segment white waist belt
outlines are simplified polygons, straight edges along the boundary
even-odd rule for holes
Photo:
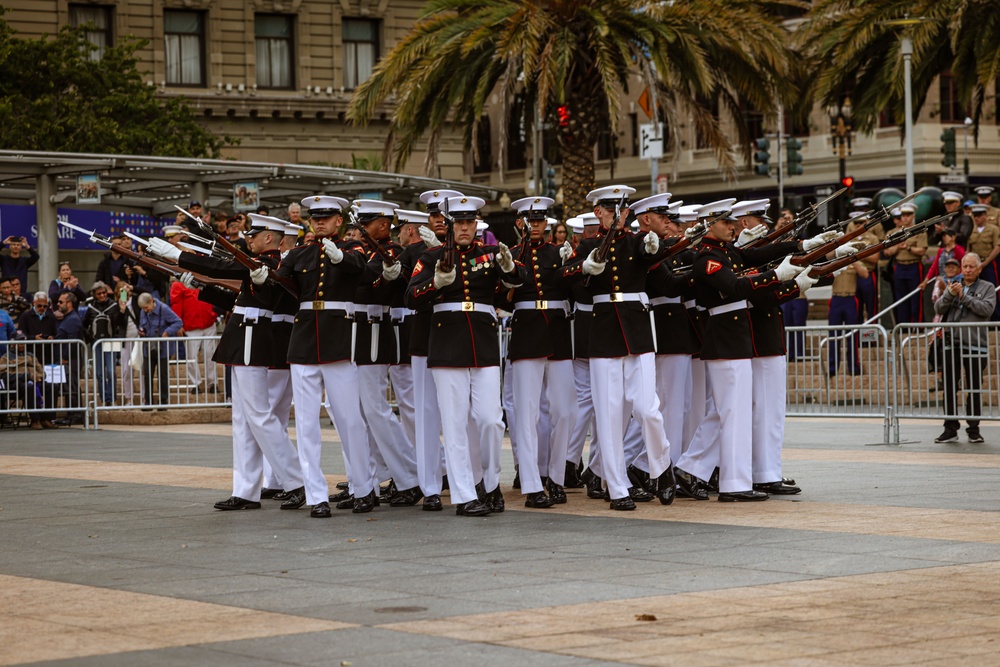
[[[290,314],[273,314],[272,317],[272,322],[294,323],[294,315]]]
[[[345,311],[349,314],[353,314],[355,306],[352,302],[336,301],[309,301],[307,302],[300,302],[300,310],[314,310],[318,311],[325,310],[341,310]]]
[[[233,313],[242,315],[245,320],[269,319],[273,317],[274,313],[270,310],[250,307],[236,306],[233,309]]]
[[[565,313],[569,313],[569,302],[566,300],[555,300],[551,301],[545,300],[538,300],[534,301],[523,301],[514,303],[514,310],[560,310]]]
[[[575,306],[575,310],[581,312],[593,312],[593,305],[584,303],[577,303]]]
[[[390,307],[379,304],[354,304],[354,313],[366,313],[370,319],[382,317],[390,312]]]
[[[593,300],[594,304],[605,303],[639,302],[646,306],[649,302],[648,297],[643,291],[639,293],[617,293],[594,295]]]
[[[689,309],[696,308],[698,308],[697,304],[695,299],[691,299],[683,302],[684,306]]]
[[[433,309],[433,313],[448,312],[476,312],[490,315],[496,320],[496,314],[495,307],[491,305],[466,301],[461,302],[451,302],[434,304]]]
[[[723,314],[737,310],[748,309],[748,302],[745,300],[735,302],[708,309],[709,316],[713,316]]]
[[[680,297],[656,297],[649,300],[649,305],[653,307],[670,304],[681,304]]]
[[[390,314],[391,318],[395,320],[401,320],[407,317],[414,315],[416,311],[408,308],[390,308]]]

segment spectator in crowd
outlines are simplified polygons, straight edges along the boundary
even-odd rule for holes
[[[17,328],[9,314],[6,310],[0,309],[0,354],[6,353],[6,345],[2,342],[13,340],[18,332]]]
[[[953,231],[955,236],[955,243],[965,251],[967,248],[967,244],[973,228],[973,220],[962,208],[962,198],[960,193],[949,191],[943,193],[943,200],[947,214],[955,214],[946,227]],[[944,230],[938,230],[939,234]]]
[[[174,337],[181,331],[183,324],[179,317],[168,307],[148,293],[142,293],[137,297],[138,305],[142,312],[140,318],[139,335],[147,340],[144,351],[145,366],[144,370],[145,382],[145,394],[150,403],[155,402],[152,381],[154,373],[158,376],[159,392],[159,403],[165,406],[169,400],[169,391],[168,344],[154,342],[154,339]],[[164,406],[159,410],[166,410]]]
[[[120,286],[116,298],[116,302],[125,320],[124,336],[127,340],[122,345],[121,382],[123,400],[125,405],[132,405],[134,389],[133,380],[133,373],[138,372],[142,378],[142,369],[134,369],[131,364],[133,346],[139,345],[139,323],[142,312],[137,303],[137,298],[133,298],[134,290],[131,284],[125,283]],[[144,387],[144,383],[140,382],[140,394]]]
[[[245,222],[245,218],[239,216],[235,216],[228,221],[226,231],[226,235],[229,241],[245,252],[248,250],[246,241],[243,235]]]
[[[183,325],[182,334],[193,339],[186,341],[186,368],[187,382],[191,387],[190,394],[199,394],[202,378],[198,358],[199,351],[202,351],[206,372],[205,393],[215,393],[217,384],[217,372],[216,363],[212,360],[217,346],[217,339],[204,337],[215,336],[217,315],[212,305],[199,299],[200,290],[186,287],[181,281],[176,281],[171,285],[170,307],[181,320]]]
[[[0,307],[8,313],[15,322],[19,321],[20,317],[26,310],[30,309],[30,305],[26,299],[20,295],[20,281],[16,277],[6,276],[0,277]]]
[[[299,203],[294,202],[287,207],[289,222],[300,226],[304,224],[301,217],[301,208]]]
[[[557,245],[563,245],[569,238],[569,230],[566,224],[562,222],[558,222],[553,226],[551,241]]]
[[[856,295],[858,279],[866,279],[870,271],[863,261],[858,260],[836,274],[833,281],[831,298],[829,303],[828,322],[831,326],[852,326],[858,324],[858,300]],[[833,377],[837,372],[839,364],[841,341],[846,348],[846,363],[851,375],[860,375],[861,369],[859,350],[859,337],[857,333],[841,330],[833,330],[829,350],[829,376]],[[846,335],[843,339],[839,338]]]
[[[132,243],[130,238],[123,234],[111,238],[112,246],[110,251],[106,253],[97,267],[96,280],[105,284],[110,290],[114,291],[120,281],[129,281],[128,270],[131,264],[130,260],[117,252],[117,248],[131,249]]]
[[[59,363],[65,367],[64,390],[67,401],[66,408],[77,408],[83,405],[80,394],[80,372],[84,359],[84,354],[80,346],[72,344],[71,341],[84,341],[84,325],[77,310],[78,302],[75,292],[66,291],[58,296],[57,309],[63,316],[57,328],[55,339],[67,342],[58,349]],[[66,420],[67,425],[83,422],[79,414],[69,413]]]
[[[39,254],[29,246],[27,239],[23,236],[16,237],[8,236],[2,243],[9,249],[9,254],[0,254],[0,274],[17,277],[20,281],[21,289],[20,296],[27,298],[27,279],[28,269],[39,260]]]
[[[927,251],[928,243],[927,233],[923,232],[901,243],[887,248],[883,254],[894,259],[893,280],[896,299],[900,299],[921,286],[922,282],[922,260]],[[895,318],[897,323],[923,322],[923,301],[922,294],[918,291],[895,307]],[[915,221],[916,206],[908,202],[899,207],[901,215],[899,229],[906,229],[913,226]]]
[[[7,387],[14,390],[16,398],[28,413],[32,430],[39,430],[56,428],[48,414],[40,411],[44,407],[43,392],[45,381],[44,367],[33,353],[27,352],[23,334],[18,334],[5,353],[0,359],[0,376]]]
[[[49,306],[50,302],[48,294],[42,291],[35,293],[31,309],[23,313],[18,323],[18,327],[28,340],[49,340],[54,339],[59,323]]]
[[[981,413],[982,398],[981,394],[982,372],[988,362],[989,352],[989,331],[983,327],[960,327],[946,331],[943,348],[945,412],[948,417],[957,415],[957,388],[960,375],[964,371],[964,391],[966,398],[967,435],[969,443],[983,443],[978,417]],[[997,300],[995,287],[979,277],[982,270],[981,258],[975,252],[969,252],[963,257],[961,266],[962,280],[950,284],[934,306],[936,312],[942,315],[942,322],[987,322],[995,310]],[[944,421],[944,431],[934,442],[941,443],[958,441],[959,420],[949,418]]]
[[[952,259],[957,260],[959,267],[966,250],[957,243],[957,231],[949,227],[941,230],[941,243],[925,277],[920,284],[922,290],[935,279],[945,276],[945,265]]]
[[[303,235],[301,244],[304,245],[309,243],[315,240],[315,234],[310,227],[307,227]]]
[[[111,296],[109,288],[105,283],[99,281],[94,284],[83,321],[85,339],[90,344],[111,338],[122,338],[125,332],[125,315]],[[117,354],[110,343],[102,344],[93,349],[96,360],[96,379],[98,390],[105,405],[110,405],[114,403],[116,395],[115,371]]]
[[[86,294],[79,285],[79,280],[74,276],[69,262],[65,261],[59,263],[59,272],[57,277],[51,281],[48,292],[51,303],[57,306],[60,295],[67,292],[73,293],[76,298],[76,304],[88,298]],[[57,319],[63,319],[58,308],[55,313]]]
[[[1000,254],[1000,227],[989,222],[989,218],[991,207],[985,204],[975,204],[971,208],[974,225],[968,244],[967,250],[976,253],[981,259],[981,279],[995,286],[1000,284],[1000,272],[997,265],[997,259]],[[1000,308],[998,308],[990,318],[994,321],[1000,321]]]

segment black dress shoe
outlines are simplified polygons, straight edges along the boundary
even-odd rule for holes
[[[636,509],[636,506],[631,497],[624,497],[626,498],[612,499],[610,502],[610,509],[618,511],[632,511]]]
[[[701,480],[679,469],[674,468],[674,473],[677,486],[676,495],[678,497],[690,498],[696,500],[709,500],[709,493],[700,484]]]
[[[708,481],[705,485],[709,493],[719,493],[719,487],[720,469],[716,467]]]
[[[443,474],[442,477],[442,491],[449,490],[450,490],[450,488],[447,474]]]
[[[593,499],[603,499],[605,494],[602,484],[602,479],[597,475],[592,473],[590,478],[587,483],[587,497]]]
[[[422,506],[423,511],[441,511],[443,507],[440,496],[436,494],[424,498]]]
[[[581,481],[586,486],[594,475],[591,469],[588,468],[583,470],[579,473],[579,477]]]
[[[652,493],[641,487],[634,486],[629,488],[629,495],[634,502],[648,502],[652,501],[654,497]]]
[[[550,508],[555,504],[554,501],[543,492],[539,490],[539,492],[530,493],[526,495],[524,505],[529,508]]]
[[[344,481],[343,482],[339,482],[335,485],[338,490],[346,490],[350,487],[349,486],[348,482]]]
[[[355,499],[353,495],[349,495],[347,498],[336,503],[335,507],[339,510],[345,510],[354,508]]]
[[[280,509],[285,510],[296,510],[303,506],[306,502],[306,496],[304,487],[300,487],[289,492],[288,498],[280,505]]]
[[[657,478],[656,485],[655,495],[663,505],[669,505],[673,502],[676,492],[677,484],[672,464],[668,469]]]
[[[339,493],[329,496],[329,503],[338,503],[349,499],[353,499],[352,495],[346,488]]]
[[[564,481],[564,488],[570,488],[575,489],[584,487],[584,483],[580,478],[577,465],[567,460]]]
[[[503,513],[505,509],[505,501],[499,486],[487,494],[487,505],[489,506],[492,513]]]
[[[310,512],[310,517],[315,518],[330,518],[332,515],[330,507],[327,502],[322,502],[313,506]]]
[[[291,493],[283,490],[282,490],[274,495],[273,499],[277,501],[285,501],[290,497]]]
[[[261,509],[261,503],[233,496],[225,500],[214,504],[215,509],[224,511],[237,510]]]
[[[395,507],[414,506],[423,496],[419,487],[414,487],[402,491],[398,491],[389,501],[390,506]]]
[[[456,514],[463,516],[488,516],[492,511],[486,503],[477,499],[466,503],[461,503],[456,506]]]
[[[782,481],[758,484],[753,484],[753,489],[759,491],[767,493],[771,495],[795,495],[801,493],[801,488],[796,486],[787,484]]]
[[[282,489],[263,488],[260,495],[261,499],[274,499],[278,494],[282,492]]]
[[[360,498],[355,498],[352,513],[366,513],[371,512],[374,508],[380,504],[379,498],[376,494],[374,489],[367,496]]]
[[[479,480],[481,481],[475,485],[475,492],[476,490],[478,500],[485,503],[487,494],[483,480]]]
[[[521,489],[521,482],[520,480],[518,466],[515,466],[515,476],[512,483],[512,488],[517,489]]]
[[[567,503],[567,497],[563,486],[561,486],[549,479],[546,485],[546,490],[549,496],[552,500],[554,504],[563,504]]]
[[[768,494],[760,491],[750,490],[751,491],[731,492],[720,492],[718,499],[721,502],[748,502],[763,501],[769,498]]]
[[[398,492],[398,490],[394,482],[394,480],[390,479],[388,484],[384,487],[379,487],[379,495],[380,501],[388,503]]]
[[[782,482],[787,485],[792,485],[792,486],[796,485],[796,483],[794,479],[782,477]]]
[[[637,487],[646,490],[650,490],[650,479],[649,474],[633,465],[629,465],[626,471],[628,479],[633,487]]]

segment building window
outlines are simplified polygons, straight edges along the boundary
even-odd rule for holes
[[[84,33],[88,42],[94,45],[96,49],[90,51],[89,55],[91,60],[100,60],[103,56],[105,50],[113,44],[113,8],[108,6],[94,5],[82,5],[70,4],[69,8],[70,24],[75,27],[84,26]]]
[[[478,160],[474,160],[473,173],[488,173],[492,171],[492,146],[491,125],[489,116],[485,115],[480,118],[477,130],[476,144],[478,156]]]
[[[344,86],[348,89],[354,89],[369,78],[379,55],[378,33],[379,25],[377,20],[357,19],[344,19],[343,24],[344,60]]]
[[[967,115],[967,109],[963,108],[959,102],[952,73],[949,70],[941,74],[939,79],[940,101],[940,119],[942,123],[962,123]]]
[[[164,9],[165,54],[166,60],[166,83],[173,85],[201,86],[205,84],[205,59],[204,54],[205,20],[204,13],[195,11],[168,10]]]
[[[530,130],[530,122],[527,115],[528,111],[522,95],[517,95],[512,103],[508,125],[505,170],[520,170],[525,168],[527,164],[527,159],[526,155]]]
[[[288,15],[256,14],[255,19],[256,70],[256,83],[261,88],[294,89],[293,44],[293,17]]]

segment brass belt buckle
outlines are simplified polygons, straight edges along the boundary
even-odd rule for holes
[[[610,301],[614,303],[619,303],[624,301],[622,293],[612,293],[608,296],[610,296]]]
[[[548,301],[546,300],[537,300],[535,303],[535,308],[537,309],[544,310],[548,309]]]
[[[462,312],[471,312],[475,310],[473,302],[463,301],[461,307]]]
[[[312,309],[315,310],[322,311],[320,310],[325,310],[325,302],[323,301],[313,301],[312,304]]]

